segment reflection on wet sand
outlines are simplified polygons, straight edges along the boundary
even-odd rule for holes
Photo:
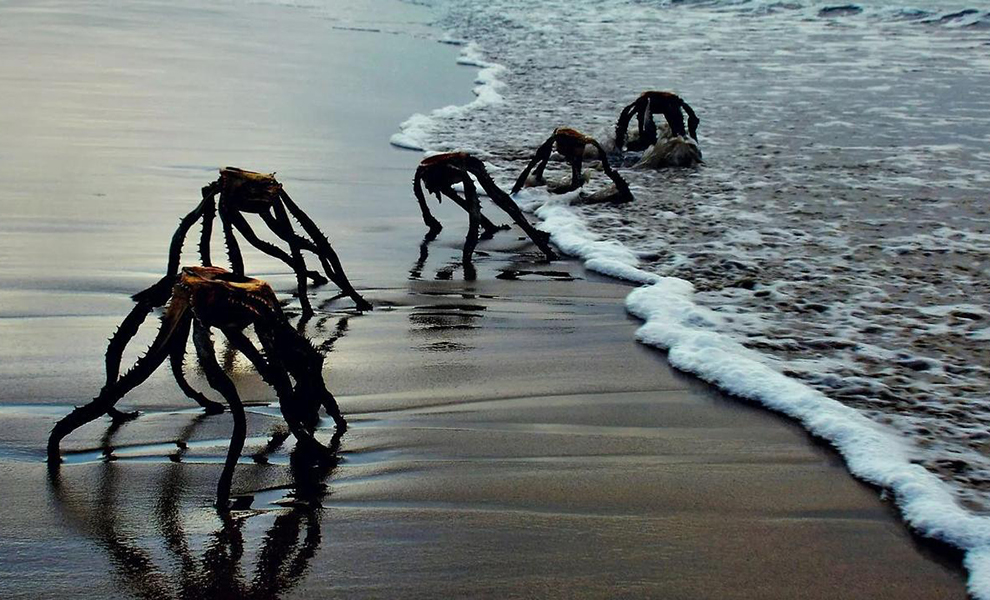
[[[277,598],[293,589],[303,579],[321,543],[321,520],[322,502],[329,492],[326,482],[339,462],[340,432],[330,442],[332,461],[310,461],[303,453],[293,452],[290,457],[291,487],[262,489],[257,483],[273,466],[256,473],[252,488],[260,492],[277,492],[280,498],[266,507],[253,507],[254,494],[235,496],[233,511],[215,513],[218,524],[205,538],[202,534],[203,518],[194,511],[183,510],[182,498],[187,489],[190,466],[180,462],[190,436],[204,418],[200,414],[182,432],[177,452],[169,457],[173,462],[161,471],[151,520],[159,538],[153,540],[139,539],[133,532],[145,530],[140,521],[145,515],[135,513],[136,507],[128,499],[128,477],[118,464],[107,461],[103,465],[95,500],[91,502],[65,484],[58,469],[50,471],[51,502],[72,526],[90,538],[108,554],[118,584],[139,599],[177,598],[184,600],[227,598]],[[248,523],[253,517],[277,513],[270,527],[259,537],[256,551]],[[105,446],[110,448],[112,433],[104,437]]]
[[[472,281],[476,279],[477,275],[472,258],[473,254],[488,256],[483,252],[475,250],[472,254],[465,253],[459,261],[451,261],[436,271],[435,280],[450,280],[458,267],[463,268],[464,281]],[[436,238],[436,233],[428,233],[420,244],[418,258],[409,272],[409,280],[421,280],[425,266],[429,258],[429,246]]]
[[[478,329],[488,307],[483,301],[485,297],[465,289],[459,292],[446,293],[436,292],[424,292],[410,289],[412,296],[425,295],[430,299],[412,307],[409,314],[410,336],[417,341],[417,349],[429,352],[457,352],[473,350],[475,346],[464,343],[464,339],[471,332]],[[410,271],[410,280],[417,280],[421,278],[422,271],[428,259],[428,245],[431,239],[428,235],[421,245],[419,257]],[[441,280],[451,279],[453,271],[462,263],[455,262],[444,266],[436,273],[436,279]],[[476,276],[471,261],[463,263],[466,281],[472,281]]]

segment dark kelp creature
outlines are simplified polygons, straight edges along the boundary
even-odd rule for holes
[[[171,241],[167,274],[155,285],[169,289],[178,270],[183,243],[189,230],[196,221],[203,220],[199,248],[201,264],[212,267],[210,248],[213,222],[218,209],[231,268],[236,275],[244,275],[244,265],[237,239],[234,234],[235,228],[255,248],[285,263],[294,270],[297,280],[298,294],[304,314],[312,314],[312,308],[307,295],[307,277],[316,285],[325,284],[328,280],[315,271],[308,271],[302,254],[303,250],[316,254],[327,277],[355,302],[359,310],[370,310],[371,306],[351,285],[336,254],[327,238],[316,224],[295,204],[272,174],[257,173],[232,167],[220,169],[220,178],[202,189],[202,202],[182,219]],[[289,253],[257,236],[243,214],[258,214],[273,233],[289,245]],[[297,235],[290,220],[290,214],[302,227],[307,236]],[[134,296],[139,302],[142,294],[151,293],[154,287]]]
[[[556,260],[557,256],[549,245],[549,234],[535,229],[527,220],[522,211],[508,195],[496,185],[486,170],[482,161],[466,153],[461,152],[434,155],[423,160],[415,173],[413,188],[420,207],[425,224],[429,227],[428,237],[435,237],[443,227],[429,210],[422,190],[423,186],[440,201],[443,194],[465,210],[469,216],[469,228],[463,251],[464,262],[469,263],[479,237],[479,227],[484,227],[486,235],[490,236],[502,228],[491,223],[482,213],[476,187],[470,175],[475,176],[492,201],[512,218],[546,256],[547,260]],[[464,197],[459,196],[452,187],[459,183],[463,185]]]
[[[663,114],[669,126],[672,135],[682,137],[689,135],[697,142],[697,129],[700,121],[690,106],[674,93],[661,91],[648,91],[641,94],[637,100],[625,107],[620,114],[615,131],[615,149],[621,152],[625,143],[629,123],[633,115],[637,116],[639,138],[625,146],[631,150],[642,150],[657,142],[657,131],[651,117],[656,114]],[[688,114],[688,131],[685,130],[682,108]]]
[[[611,168],[604,148],[596,140],[573,129],[561,127],[554,130],[553,134],[541,145],[529,163],[518,177],[512,190],[513,195],[523,188],[532,170],[534,178],[538,181],[542,181],[544,172],[554,148],[570,164],[572,171],[572,179],[570,185],[555,189],[554,193],[564,193],[581,187],[584,181],[582,177],[582,164],[587,146],[592,146],[596,151],[604,172],[615,184],[620,201],[627,202],[633,199],[626,182]]]
[[[159,330],[149,349],[130,370],[118,377],[120,355],[148,313],[147,307],[162,299],[154,298],[136,306],[112,339],[107,354],[108,381],[93,402],[76,409],[57,423],[50,434],[47,449],[50,466],[60,463],[59,448],[62,439],[81,426],[107,414],[113,416],[114,404],[130,391],[148,379],[167,358],[172,357],[172,364],[183,391],[199,400],[202,395],[191,388],[181,375],[181,365],[191,331],[197,357],[210,385],[224,397],[234,417],[234,428],[224,471],[218,485],[218,507],[226,508],[234,466],[243,447],[246,433],[245,411],[234,384],[217,362],[211,331],[214,327],[221,331],[233,347],[253,363],[265,381],[275,389],[282,415],[302,450],[321,456],[329,452],[313,435],[322,405],[340,432],[347,428],[333,395],[325,387],[322,371],[324,358],[307,339],[289,324],[271,287],[263,281],[247,278],[216,267],[185,267],[176,278]],[[256,348],[242,330],[252,325],[262,349]],[[207,409],[216,404],[207,400]]]

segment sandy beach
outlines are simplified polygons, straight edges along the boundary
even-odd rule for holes
[[[0,435],[0,598],[69,598],[965,598],[965,577],[958,554],[913,536],[878,490],[852,480],[838,455],[796,425],[671,369],[661,353],[636,343],[623,301],[631,287],[592,273],[571,259],[547,264],[516,229],[480,244],[476,280],[466,281],[458,259],[467,217],[446,201],[435,210],[446,229],[429,245],[409,184],[421,154],[390,147],[387,140],[409,114],[469,101],[474,69],[455,66],[458,48],[438,43],[427,8],[396,2],[349,5],[345,11],[262,3],[201,8],[189,3],[52,3],[0,7],[0,184],[0,414],[6,423]],[[178,392],[165,367],[120,404],[143,415],[115,429],[106,418],[80,429],[63,442],[66,462],[50,480],[44,459],[46,435],[57,419],[99,392],[106,340],[131,306],[130,294],[154,282],[163,270],[171,231],[224,164],[275,172],[287,191],[329,234],[353,283],[377,308],[361,315],[330,285],[312,291],[317,312],[305,332],[328,351],[326,379],[352,426],[341,439],[340,462],[321,470],[292,459],[293,438],[272,453],[261,452],[272,434],[283,430],[273,394],[244,360],[222,345],[217,348],[248,405],[248,445],[233,481],[239,507],[224,519],[211,507],[231,428],[229,414],[208,417]],[[295,313],[294,279],[284,266],[257,253],[245,253],[249,274],[269,280]],[[329,441],[333,422],[326,420],[317,435]],[[205,390],[203,376],[190,370],[195,384]]]

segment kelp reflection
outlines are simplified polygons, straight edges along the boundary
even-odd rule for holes
[[[340,435],[335,435],[330,444],[334,460],[314,462],[303,453],[292,452],[288,463],[290,486],[267,488],[249,485],[259,497],[275,495],[277,499],[253,508],[256,495],[235,496],[232,511],[204,511],[202,506],[183,505],[194,467],[181,462],[186,440],[180,440],[174,462],[164,467],[153,498],[143,498],[129,487],[128,469],[117,462],[103,462],[95,499],[68,487],[59,470],[49,472],[53,502],[72,525],[94,540],[108,555],[119,587],[141,599],[278,599],[302,581],[322,541],[321,525],[322,501],[329,491],[326,482],[339,461]],[[259,464],[251,471],[256,483],[272,476],[273,470],[281,468],[256,459]],[[260,536],[251,525],[275,516],[271,524]],[[198,423],[197,419],[182,434],[187,438]],[[148,499],[152,502],[151,515],[144,513]],[[259,454],[275,449],[270,446]]]

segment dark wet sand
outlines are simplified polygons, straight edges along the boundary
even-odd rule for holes
[[[629,288],[587,273],[573,261],[546,265],[512,232],[480,245],[477,281],[466,282],[456,260],[466,220],[445,202],[438,211],[446,231],[421,255],[422,224],[408,186],[418,155],[388,148],[387,137],[409,113],[467,99],[472,71],[451,67],[456,50],[415,37],[336,29],[340,24],[305,9],[253,5],[247,17],[228,8],[203,11],[151,3],[120,12],[96,5],[47,13],[3,8],[4,52],[16,37],[19,61],[2,64],[4,146],[10,152],[0,164],[0,198],[3,208],[0,277],[0,474],[0,598],[312,597],[439,598],[451,597],[862,598],[965,598],[958,558],[912,538],[877,491],[851,480],[837,457],[789,422],[734,400],[670,369],[661,354],[636,344],[622,300]],[[306,330],[329,348],[327,379],[353,425],[342,440],[341,463],[327,473],[289,459],[290,441],[264,458],[250,459],[281,424],[270,393],[239,357],[226,352],[226,364],[250,406],[248,447],[233,484],[245,507],[223,522],[210,506],[231,426],[229,416],[205,417],[179,394],[164,368],[120,405],[142,409],[142,417],[112,432],[102,420],[66,438],[66,463],[50,481],[43,460],[44,440],[55,420],[99,390],[105,341],[131,304],[126,295],[155,280],[173,224],[221,164],[276,171],[291,195],[330,232],[353,281],[378,308],[359,316],[328,287],[315,291],[322,310]],[[135,76],[134,93],[155,100],[154,120],[117,105],[123,90],[91,79]],[[248,254],[249,270],[272,281],[288,300],[293,278],[279,265]],[[159,11],[178,25],[149,42]],[[426,19],[414,6],[388,5],[401,20]],[[131,63],[130,70],[86,71],[95,54],[99,64]],[[194,40],[198,45],[181,65],[172,62]],[[176,74],[215,88],[174,82]],[[350,69],[342,54],[367,63]],[[292,47],[272,52],[288,36]],[[69,37],[73,51],[55,44]]]

